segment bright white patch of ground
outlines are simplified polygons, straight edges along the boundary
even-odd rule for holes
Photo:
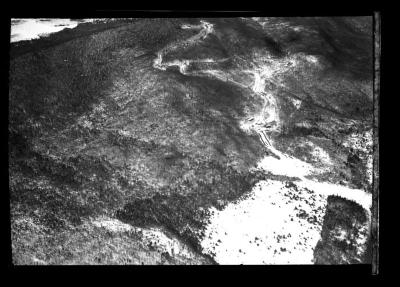
[[[320,235],[324,218],[328,195],[337,195],[361,204],[368,212],[373,198],[361,190],[357,190],[338,185],[313,181],[305,179],[299,182],[294,182],[297,188],[286,186],[284,182],[272,180],[258,182],[249,195],[235,203],[231,203],[221,211],[212,208],[210,222],[206,229],[204,240],[200,243],[205,253],[210,254],[220,264],[313,264],[314,250],[321,237]],[[359,252],[363,252],[367,236],[362,236],[356,239],[359,244]],[[360,228],[367,228],[365,225]]]
[[[293,104],[297,110],[301,107],[302,103],[302,101],[298,99],[292,98],[291,99],[291,100]]]
[[[266,156],[259,162],[257,167],[265,171],[270,172],[273,174],[289,176],[290,177],[303,177],[309,175],[313,168],[310,164],[301,161],[301,160],[284,156],[279,159],[273,156]]]
[[[312,264],[314,248],[320,239],[320,235],[326,202],[326,197],[301,188],[296,191],[279,181],[271,180],[258,182],[248,197],[235,203],[231,203],[222,211],[211,209],[211,223],[207,226],[205,238],[201,244],[205,253],[210,254],[220,264]],[[314,221],[299,217],[302,211],[310,216],[315,216]]]
[[[310,164],[305,162],[298,159],[282,153],[271,145],[268,148],[273,154],[279,157],[279,159],[274,156],[266,156],[259,161],[257,168],[258,168],[275,175],[282,175],[292,177],[304,178],[306,176],[311,174],[315,171],[314,167]]]
[[[306,55],[305,58],[308,62],[315,64],[319,63],[318,62],[318,58],[316,56],[310,55]]]
[[[11,25],[11,42],[15,42],[23,40],[29,40],[38,38],[42,35],[46,35],[52,33],[60,31],[66,28],[75,28],[80,22],[74,20],[66,19],[12,19],[12,21],[21,20],[17,23]],[[85,19],[84,22],[89,22],[97,19]],[[39,21],[41,20],[49,20],[47,21]]]

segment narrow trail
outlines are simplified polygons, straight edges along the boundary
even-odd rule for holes
[[[174,50],[181,48],[186,48],[191,45],[195,44],[201,40],[206,38],[209,34],[213,32],[213,25],[205,21],[201,21],[199,25],[184,25],[180,28],[185,29],[192,29],[199,30],[199,33],[183,41],[174,42],[157,52],[157,57],[153,63],[153,67],[165,71],[168,67],[173,66],[178,66],[181,73],[186,75],[186,70],[188,66],[191,62],[216,62],[211,59],[199,60],[195,61],[191,60],[177,60],[168,62],[164,62],[163,59],[164,55]]]
[[[245,198],[229,204],[222,210],[210,209],[211,215],[210,222],[206,227],[205,237],[200,241],[204,253],[210,255],[220,264],[313,264],[315,246],[321,238],[321,231],[327,203],[328,196],[335,195],[354,201],[364,207],[369,216],[372,202],[371,195],[362,190],[347,187],[326,182],[320,182],[307,178],[322,172],[310,164],[283,153],[275,148],[271,133],[279,134],[281,130],[281,124],[276,96],[276,89],[266,90],[266,82],[274,82],[291,67],[296,64],[296,58],[287,58],[253,65],[251,69],[244,71],[253,75],[254,81],[249,92],[263,100],[263,104],[259,111],[240,122],[241,129],[250,134],[257,134],[268,152],[258,163],[255,168],[263,171],[268,174],[288,176],[299,179],[289,184],[285,182],[274,180],[264,180],[257,183],[249,194]],[[163,61],[164,54],[178,48],[195,44],[205,38],[214,31],[213,25],[202,20],[200,25],[183,25],[182,29],[199,29],[199,33],[184,41],[173,43],[159,51],[153,65],[156,69],[165,70],[170,66],[178,66],[181,73],[185,75],[209,76],[236,84],[244,88],[250,88],[230,79],[217,70],[203,70],[199,73],[187,73],[187,67],[192,62],[218,62],[211,59],[197,60],[176,60],[168,62]],[[359,239],[359,253],[363,252],[367,238],[363,237]],[[311,220],[307,220],[298,212],[305,212]]]
[[[273,73],[265,73],[255,70],[252,90],[264,100],[263,106],[258,113],[241,123],[243,130],[257,134],[269,153],[258,164],[256,168],[270,174],[297,177],[298,181],[290,183],[274,180],[264,180],[257,183],[252,190],[249,195],[235,203],[231,203],[222,211],[211,209],[211,223],[207,226],[205,238],[202,242],[203,251],[213,256],[218,263],[223,264],[314,264],[314,250],[321,237],[322,226],[327,204],[328,195],[336,195],[354,201],[363,206],[369,216],[372,199],[371,195],[362,190],[347,187],[326,182],[320,182],[305,178],[320,172],[310,164],[283,153],[275,148],[272,138],[268,135],[272,132],[280,132],[280,123],[278,106],[274,97],[274,91],[265,91],[265,82],[273,77]],[[359,245],[357,252],[361,255],[366,247],[369,224],[367,224],[360,233],[358,240]]]

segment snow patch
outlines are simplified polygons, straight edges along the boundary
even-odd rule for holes
[[[273,156],[266,156],[259,161],[257,167],[267,172],[269,172],[275,175],[281,175],[291,177],[295,177],[302,178],[306,176],[311,174],[314,170],[313,166],[298,159],[284,155],[275,149],[273,149],[275,155],[277,155],[281,158],[279,159]]]
[[[316,56],[310,55],[306,55],[305,57],[306,61],[311,62],[309,63],[317,64],[318,62],[318,58]]]
[[[52,33],[60,31],[66,28],[75,28],[79,23],[86,22],[91,22],[99,19],[86,19],[79,21],[72,20],[68,19],[12,19],[12,21],[17,23],[11,25],[11,42],[17,42],[22,40],[26,40],[37,39],[42,35],[46,35]],[[19,20],[17,22],[15,20]]]
[[[222,212],[212,208],[210,222],[206,230],[204,239],[201,243],[204,252],[210,254],[220,264],[313,264],[314,248],[320,239],[320,235],[326,202],[326,199],[316,200],[313,206],[309,204],[315,197],[312,192],[301,191],[303,200],[291,200],[292,191],[279,181],[270,180],[257,183],[249,196],[237,203],[230,203]],[[316,221],[312,222],[297,216],[300,210],[315,215]]]
[[[291,100],[293,104],[297,110],[301,107],[302,103],[302,101],[298,99],[292,98],[291,99]]]
[[[313,264],[314,250],[321,236],[323,220],[326,210],[328,196],[337,195],[356,202],[364,207],[368,212],[372,201],[372,197],[363,191],[328,183],[324,183],[303,179],[304,180],[287,185],[280,181],[271,180],[258,182],[248,196],[229,204],[221,211],[214,208],[209,209],[211,216],[205,232],[205,236],[201,243],[204,253],[210,254],[220,264]],[[367,239],[367,235],[359,237],[360,254]],[[361,231],[367,227],[359,227]]]

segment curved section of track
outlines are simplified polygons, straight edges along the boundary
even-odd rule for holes
[[[240,122],[240,126],[245,132],[258,134],[260,140],[268,151],[267,155],[261,159],[256,168],[268,174],[296,177],[298,181],[286,182],[274,180],[264,180],[257,183],[251,192],[240,200],[231,203],[222,210],[210,209],[211,215],[210,222],[207,226],[205,236],[201,241],[203,252],[212,256],[218,263],[225,264],[312,264],[314,248],[321,237],[321,232],[328,196],[335,195],[354,201],[364,207],[368,214],[372,203],[372,196],[363,190],[353,189],[347,187],[326,182],[320,182],[306,178],[320,172],[310,164],[276,150],[272,139],[269,135],[273,132],[280,133],[279,109],[274,90],[265,90],[266,81],[274,81],[289,68],[296,64],[296,59],[289,56],[282,60],[277,60],[266,65],[253,64],[253,69],[244,71],[253,75],[254,82],[250,92],[262,98],[263,104],[259,111]],[[170,66],[178,66],[181,73],[185,75],[193,75],[202,76],[198,73],[187,73],[187,67],[192,62],[218,62],[212,59],[194,60],[176,60],[164,63],[163,56],[170,51],[198,43],[214,31],[213,25],[205,21],[201,21],[200,25],[183,25],[181,29],[199,29],[199,33],[184,41],[173,43],[159,51],[153,65],[156,69],[165,70]],[[225,81],[229,81],[245,88],[250,88],[225,77],[216,70],[205,70],[200,73]],[[359,239],[360,249],[364,248],[367,237]],[[314,220],[305,220],[303,216],[299,216],[300,210]]]

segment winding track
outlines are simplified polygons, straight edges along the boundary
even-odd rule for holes
[[[293,61],[289,59],[281,63],[277,61],[275,69],[268,66],[255,66],[246,72],[253,74],[254,82],[250,91],[264,100],[263,107],[255,114],[241,122],[241,126],[244,131],[257,134],[265,147],[270,153],[259,162],[257,168],[269,173],[297,177],[296,185],[300,188],[296,192],[298,206],[289,204],[288,195],[292,191],[280,181],[271,180],[261,181],[251,190],[249,198],[245,198],[235,203],[231,203],[222,211],[211,209],[212,216],[209,224],[206,229],[206,236],[201,242],[203,252],[212,255],[219,264],[313,264],[313,251],[320,237],[322,222],[328,195],[336,195],[354,201],[363,206],[369,215],[372,201],[371,195],[362,190],[354,189],[325,182],[316,181],[305,178],[319,172],[309,164],[285,154],[274,148],[272,139],[268,135],[271,131],[280,132],[280,122],[278,108],[274,95],[274,91],[265,91],[265,83],[285,72],[289,62]],[[199,29],[199,33],[183,41],[172,43],[159,51],[152,67],[165,71],[170,66],[178,66],[181,73],[185,75],[194,75],[201,76],[201,74],[187,72],[188,65],[192,62],[219,62],[211,59],[195,60],[176,60],[168,62],[163,61],[163,56],[170,51],[198,43],[214,31],[213,25],[205,21],[201,21],[199,25],[183,25],[182,29]],[[250,88],[221,75],[217,70],[205,70],[200,72],[224,81],[228,81],[246,88]],[[298,207],[306,210],[318,220],[312,223],[296,218]],[[366,237],[361,237],[360,242],[360,253],[365,245]],[[254,243],[255,237],[262,240]]]
[[[213,25],[205,21],[201,21],[199,25],[184,25],[180,28],[185,29],[192,29],[199,30],[199,33],[183,41],[178,41],[166,46],[157,52],[157,56],[153,63],[153,67],[164,71],[170,66],[178,66],[181,73],[186,75],[186,69],[190,62],[194,62],[196,61],[182,60],[183,61],[177,60],[169,62],[164,62],[163,59],[164,55],[173,50],[185,47],[186,48],[191,45],[195,44],[201,40],[206,38],[209,34],[213,32]],[[213,60],[205,59],[207,60],[199,60],[196,62],[213,62]]]
[[[228,58],[218,60],[210,59],[184,60],[177,60],[166,62],[163,59],[165,54],[174,50],[196,44],[200,41],[205,39],[208,35],[214,32],[213,24],[201,20],[199,25],[182,25],[181,29],[192,29],[199,30],[199,33],[183,41],[175,42],[163,48],[157,52],[157,56],[152,64],[154,68],[165,71],[169,67],[178,65],[180,73],[187,75],[195,75],[202,76],[198,73],[191,73],[187,72],[187,67],[192,63],[220,63],[229,60]],[[271,95],[264,92],[265,80],[266,80],[261,73],[256,70],[247,71],[254,74],[254,84],[251,88],[252,92],[262,97],[265,101],[263,108],[260,114],[264,115],[266,114],[270,114],[272,119],[265,119],[264,116],[258,117],[253,121],[251,129],[252,129],[258,134],[261,141],[267,148],[271,147],[270,141],[266,132],[270,131],[271,125],[266,123],[273,122],[276,111],[271,114],[271,109],[275,109],[275,105],[267,104],[275,101]],[[246,89],[250,88],[249,87],[220,74],[217,70],[205,70],[201,72],[223,81],[227,81]],[[268,109],[269,113],[264,112]]]

